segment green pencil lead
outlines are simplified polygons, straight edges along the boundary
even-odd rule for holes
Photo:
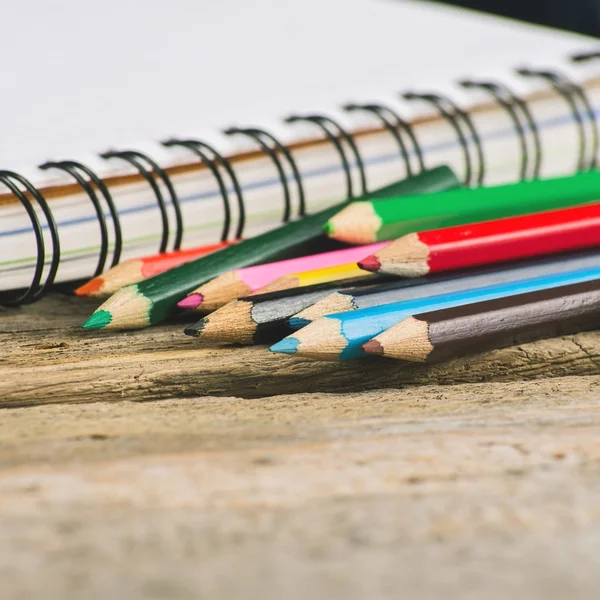
[[[287,337],[270,347],[270,351],[275,353],[296,354],[299,343],[298,339],[291,337]]]
[[[112,315],[108,311],[102,310],[98,310],[92,314],[88,320],[82,325],[83,328],[88,329],[101,329],[105,327],[111,323],[112,319]]]
[[[329,221],[325,223],[323,227],[323,231],[328,235],[334,233],[334,229],[332,224]]]

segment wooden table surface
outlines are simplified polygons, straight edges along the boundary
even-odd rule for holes
[[[0,313],[0,403],[0,598],[11,599],[273,598],[474,598],[597,598],[600,580],[600,332],[589,332],[504,349],[432,367],[401,368],[397,363],[325,364],[271,355],[263,348],[209,347],[181,335],[181,323],[128,334],[82,332],[78,326],[94,304],[56,295],[33,306]]]

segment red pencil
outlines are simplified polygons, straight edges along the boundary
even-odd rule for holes
[[[215,244],[164,253],[128,260],[119,264],[75,290],[75,294],[81,296],[104,297],[109,296],[122,287],[138,282],[158,274],[234,243],[235,242],[221,242]]]
[[[358,263],[365,270],[408,277],[420,276],[431,273],[555,253],[600,245],[600,203],[571,208],[427,231],[405,235]]]

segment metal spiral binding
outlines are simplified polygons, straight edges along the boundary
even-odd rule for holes
[[[485,171],[486,163],[483,151],[483,148],[479,134],[469,114],[447,97],[437,96],[438,100],[445,101],[463,121],[469,130],[476,149],[479,167],[477,176],[475,180],[470,182],[479,186],[483,185],[485,177]]]
[[[265,151],[268,146],[264,139],[260,142],[260,138],[265,138],[272,143],[276,151],[280,152],[285,158],[291,169],[294,180],[296,184],[298,195],[298,216],[303,217],[306,212],[306,205],[304,188],[302,178],[294,158],[288,147],[283,144],[272,134],[263,129],[253,127],[251,128],[231,128],[225,133],[230,135],[236,133],[244,134],[251,137],[257,141]],[[291,201],[290,203],[290,213],[291,211]],[[287,185],[287,175],[286,178]]]
[[[301,121],[312,123],[318,126],[323,132],[332,144],[334,144],[340,153],[346,174],[349,193],[346,197],[350,198],[354,197],[353,190],[350,164],[339,141],[340,138],[344,140],[350,148],[354,155],[359,172],[361,187],[361,194],[363,195],[367,193],[366,175],[362,158],[353,138],[341,125],[331,118],[326,116],[313,114],[301,116],[294,115],[285,119],[285,122],[290,123]],[[332,127],[336,130],[337,134],[332,132],[328,126]]]
[[[253,128],[248,128],[243,130],[245,132],[251,135],[261,135],[272,141],[276,149],[280,151],[287,160],[289,164],[296,182],[298,193],[298,216],[304,216],[306,210],[304,189],[302,179],[295,160],[292,155],[288,147],[283,144],[274,136],[263,129]]]
[[[525,68],[517,69],[518,74],[525,77],[538,77],[548,81],[555,91],[564,98],[571,110],[574,120],[577,125],[579,140],[579,152],[577,166],[577,171],[582,171],[592,169],[594,161],[590,161],[590,165],[587,164],[586,155],[587,144],[584,120],[577,103],[574,99],[575,96],[584,98],[583,103],[586,104],[587,100],[584,94],[578,92],[577,87],[573,84],[565,77],[554,72],[533,70]]]
[[[387,119],[389,122],[390,117],[394,119],[396,128],[402,129],[409,139],[413,147],[419,167],[420,172],[424,171],[425,167],[422,149],[414,132],[414,128],[409,122],[404,119],[395,111],[387,106],[370,103],[372,104],[360,105],[354,105],[360,108],[369,111],[383,119],[387,113]]]
[[[386,130],[389,131],[396,141],[405,165],[405,171],[408,176],[413,175],[408,151],[403,139],[398,129],[398,122],[394,123],[389,120],[383,108],[375,105],[366,105],[348,104],[343,107],[345,111],[352,112],[360,110],[369,112],[379,118]]]
[[[408,101],[418,100],[427,102],[435,107],[448,122],[455,131],[457,135],[459,143],[463,151],[465,162],[465,173],[464,184],[470,185],[472,177],[472,165],[468,142],[466,137],[462,129],[458,123],[458,116],[452,107],[448,108],[445,104],[445,100],[439,96],[434,94],[421,94],[412,92],[402,93],[402,98]]]
[[[93,276],[95,277],[102,273],[104,269],[108,255],[109,247],[108,228],[102,207],[94,190],[88,181],[85,180],[74,168],[64,164],[50,161],[38,166],[40,169],[45,170],[55,168],[70,174],[87,194],[94,208],[100,229],[100,249],[97,266]]]
[[[42,297],[54,282],[60,261],[60,240],[50,207],[39,190],[24,177],[11,171],[0,171],[0,180],[23,205],[31,222],[37,250],[36,262],[30,286],[23,292],[0,292],[0,303],[6,306],[17,306],[35,301]],[[520,176],[523,181],[540,177],[543,152],[538,126],[526,101],[499,82],[464,80],[458,84],[466,89],[480,89],[488,93],[510,117],[521,148]],[[584,89],[562,74],[546,70],[518,69],[520,76],[544,78],[568,104],[578,130],[579,146],[577,162],[578,170],[594,169],[597,165],[597,155],[600,148],[600,134],[592,105]],[[107,185],[89,168],[78,161],[47,161],[40,168],[45,169],[56,168],[70,174],[89,197],[99,222],[101,245],[94,277],[103,271],[108,261],[109,247],[108,224],[97,190],[104,199],[114,227],[114,249],[110,267],[118,264],[122,253],[123,241],[119,215]],[[410,92],[401,95],[407,101],[417,100],[425,101],[434,106],[455,131],[465,159],[465,185],[482,185],[485,179],[486,163],[481,139],[470,115],[447,97],[437,94],[421,94]],[[169,176],[163,168],[150,157],[137,150],[104,152],[101,156],[106,159],[119,158],[134,166],[153,191],[157,202],[162,224],[162,232],[159,251],[165,252],[169,243],[170,229],[166,203],[155,176],[163,182],[173,204],[175,223],[173,249],[178,251],[182,242],[184,227],[180,203]],[[162,143],[166,147],[180,146],[194,153],[211,172],[217,183],[224,207],[224,219],[221,241],[229,239],[232,218],[229,191],[218,166],[225,171],[231,182],[237,203],[238,217],[235,239],[242,238],[246,222],[246,212],[242,189],[230,161],[204,141],[193,139],[171,139]],[[229,128],[224,133],[228,135],[242,134],[252,138],[273,161],[281,182],[284,198],[283,222],[288,222],[292,214],[291,197],[286,173],[280,159],[281,155],[290,167],[298,192],[298,216],[304,216],[306,209],[305,192],[302,177],[290,148],[264,129],[251,128]],[[338,152],[345,177],[347,199],[354,198],[351,163],[344,146],[352,153],[359,171],[361,194],[367,194],[367,177],[363,160],[353,136],[331,117],[317,114],[292,115],[284,119],[286,123],[308,122],[319,127],[327,139]],[[410,158],[414,153],[420,171],[425,169],[423,149],[417,139],[412,125],[389,107],[373,103],[365,104],[351,103],[342,108],[349,112],[363,110],[375,116],[381,123],[384,130],[394,137],[408,177],[415,172]],[[46,280],[41,283],[46,262],[46,247],[42,226],[32,200],[37,201],[46,220],[52,244],[52,252]],[[572,62],[582,62],[600,58],[600,50],[571,56]],[[591,139],[588,157],[588,138],[585,121],[590,121]],[[471,154],[471,141],[476,153],[476,164]]]
[[[174,140],[168,140],[162,143],[165,147],[181,146],[186,148],[198,156],[211,172],[217,182],[224,206],[224,215],[222,232],[221,237],[221,241],[226,241],[229,236],[229,232],[231,221],[231,213],[228,195],[226,187],[222,177],[218,169],[213,162],[213,160],[195,144]]]
[[[169,146],[181,145],[191,150],[204,161],[205,153],[199,154],[194,149],[201,149],[209,151],[213,156],[213,160],[217,161],[224,169],[231,180],[234,191],[236,195],[238,210],[238,225],[235,234],[235,239],[240,239],[243,235],[246,219],[245,207],[242,190],[234,170],[229,161],[212,146],[203,141],[195,139],[186,139],[182,140],[169,140],[162,145]],[[226,205],[225,214],[229,205],[227,195],[222,198]]]
[[[64,160],[57,163],[69,167],[78,169],[84,173],[96,187],[100,192],[104,198],[109,210],[113,224],[114,240],[113,257],[110,266],[112,267],[119,263],[123,245],[121,224],[119,215],[109,190],[104,181],[97,176],[91,169],[82,163],[70,160]]]
[[[175,238],[172,246],[173,250],[179,250],[181,246],[184,230],[182,213],[179,200],[174,188],[168,175],[164,169],[155,161],[149,156],[139,151],[127,150],[123,152],[130,157],[134,157],[146,161],[151,167],[162,181],[169,193],[175,214],[176,225]]]
[[[495,83],[494,85],[497,89],[502,90],[512,98],[516,106],[519,107],[528,124],[529,129],[533,139],[535,152],[534,153],[534,164],[531,176],[532,179],[538,179],[540,176],[543,154],[541,140],[536,120],[534,119],[527,102],[518,95],[511,92],[506,85]]]
[[[600,142],[600,137],[593,107],[583,87],[566,78],[564,75],[560,75],[561,79],[569,85],[573,91],[579,98],[587,114],[587,118],[592,130],[592,142],[591,155],[589,165],[589,170],[594,170],[597,165],[597,158]],[[554,76],[559,76],[555,72]]]
[[[511,91],[506,85],[495,82],[482,82],[464,81],[459,83],[464,87],[477,87],[487,91],[497,100],[499,104],[505,108],[515,123],[515,127],[523,145],[523,152],[522,167],[529,164],[529,154],[525,139],[525,131],[518,117],[515,107],[519,109],[526,122],[532,137],[534,148],[534,156],[533,169],[530,178],[535,179],[539,178],[541,168],[542,154],[542,147],[537,124],[531,113],[527,104],[521,97]],[[521,179],[527,179],[527,175],[522,172]]]
[[[578,86],[584,97],[584,101],[586,104],[588,112],[591,118],[594,136],[594,141],[593,162],[592,166],[594,169],[597,165],[597,157],[599,142],[600,144],[599,137],[600,137],[598,125],[593,107],[590,102],[582,87]],[[596,51],[597,52],[592,52],[577,54],[570,57],[572,62],[581,63],[600,58],[600,52]]]
[[[13,296],[9,293],[2,293],[0,303],[8,307],[31,303],[41,298],[53,283],[57,272],[60,260],[60,241],[57,228],[51,211],[43,195],[26,178],[15,172],[0,169],[0,182],[4,183],[19,200],[25,208],[31,221],[36,240],[37,254],[36,265],[31,283],[28,289],[20,295]],[[27,196],[13,180],[21,184],[26,189],[30,196],[37,201],[46,219],[52,244],[52,255],[46,281],[40,285],[45,263],[45,245],[43,233],[35,210]]]
[[[529,152],[526,137],[526,132],[515,108],[516,103],[512,94],[507,94],[503,88],[493,83],[468,80],[464,80],[457,83],[466,89],[480,89],[489,93],[500,106],[505,109],[513,123],[521,148],[521,157],[520,180],[526,180],[529,168]]]
[[[581,53],[570,56],[571,61],[576,63],[581,62],[585,62],[589,60],[594,59],[600,58],[600,51],[593,51],[589,52]]]
[[[174,209],[176,222],[175,237],[172,247],[173,250],[179,250],[181,246],[183,234],[183,221],[181,209],[178,197],[168,175],[157,162],[149,156],[137,150],[125,150],[118,153],[120,156],[125,157],[127,161],[132,158],[142,160],[149,164],[150,166],[161,180],[167,189]]]
[[[361,195],[367,194],[366,174],[363,161],[360,153],[352,135],[347,132],[339,123],[330,117],[322,115],[309,115],[304,118],[310,121],[318,122],[322,125],[329,125],[335,128],[339,132],[339,136],[346,142],[351,149],[355,157],[357,166],[359,170],[359,174],[361,185]]]
[[[162,230],[161,239],[158,252],[163,253],[167,251],[169,236],[169,224],[166,206],[164,198],[154,178],[138,160],[132,155],[130,155],[125,152],[110,151],[100,154],[101,158],[108,159],[118,158],[125,161],[134,166],[152,189],[155,195],[159,209],[161,218]]]
[[[277,171],[284,194],[284,209],[282,219],[283,223],[287,223],[290,219],[291,215],[291,197],[286,175],[280,160],[275,151],[263,140],[261,135],[256,130],[248,129],[242,129],[233,127],[222,131],[226,135],[231,135],[242,134],[254,139],[265,153],[270,157],[274,164]]]
[[[354,197],[352,179],[350,165],[344,149],[338,139],[325,125],[320,122],[303,116],[291,115],[284,119],[284,122],[290,124],[300,122],[309,122],[317,125],[322,131],[330,143],[332,144],[339,154],[346,181],[346,196],[349,200]]]

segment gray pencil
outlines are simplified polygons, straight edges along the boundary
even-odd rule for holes
[[[459,272],[414,286],[407,287],[405,279],[374,285],[349,288],[332,293],[289,319],[289,324],[292,329],[298,329],[325,315],[371,307],[410,299],[423,298],[434,295],[464,290],[502,283],[506,283],[538,276],[542,276],[596,266],[600,263],[600,250],[556,255],[549,258],[536,258],[519,262],[505,263],[489,268],[484,267]]]

